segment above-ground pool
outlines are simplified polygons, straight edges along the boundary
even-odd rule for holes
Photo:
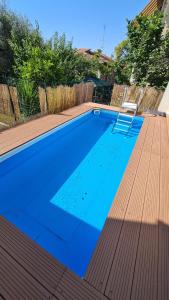
[[[117,113],[104,110],[98,111],[91,111],[84,114],[16,149],[2,156],[0,164],[0,214],[17,226],[25,234],[35,241],[66,266],[80,276],[84,276],[109,211],[136,141],[143,122],[143,118],[135,117],[132,126],[128,132],[122,131],[113,126],[117,118]],[[124,122],[129,117],[123,116]]]

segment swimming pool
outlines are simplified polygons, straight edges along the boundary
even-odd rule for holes
[[[16,149],[1,157],[0,170],[0,189],[1,193],[0,214],[17,226],[23,232],[35,241],[62,263],[81,277],[84,276],[109,211],[136,141],[143,122],[142,118],[136,117],[128,134],[120,130],[113,129],[118,114],[111,111],[101,110],[99,111],[90,111]],[[124,121],[128,119],[125,115]]]

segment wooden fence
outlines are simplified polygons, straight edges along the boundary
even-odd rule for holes
[[[17,93],[17,91],[15,87],[9,86],[4,84],[0,84],[0,113],[14,117],[16,121],[20,119],[20,111],[18,98]]]
[[[38,90],[40,109],[41,110],[40,115],[51,113],[57,113],[74,106],[82,103],[92,101],[94,89],[94,85],[90,83],[80,84],[76,84],[72,87],[64,86],[59,86],[55,88],[47,87],[46,89],[39,87]],[[22,122],[23,118],[22,114],[20,110],[20,105],[16,87],[9,86],[4,84],[0,84],[0,113],[5,115],[12,116],[14,120],[14,123]],[[122,85],[114,85],[111,101],[111,105],[120,106],[123,100],[128,101],[137,102],[139,97],[140,88],[136,86],[127,87],[127,92],[124,100],[124,93],[126,86]],[[157,110],[164,92],[151,87],[146,87],[145,90],[144,96],[141,102],[139,109],[140,112],[148,110]]]
[[[88,83],[84,84],[75,84],[75,85],[71,87],[65,86],[59,86],[55,88],[48,87],[45,89],[40,87],[38,90],[39,92],[39,96],[41,112],[46,113],[46,112],[51,113],[57,113],[74,106],[86,102],[92,101],[94,89],[94,85],[91,83]]]
[[[138,102],[141,89],[141,88],[135,85],[129,86],[121,85],[117,85],[115,84],[112,92],[111,105],[117,106],[121,106],[122,101],[129,101],[134,103]],[[141,112],[149,110],[152,111],[157,111],[162,98],[164,92],[160,90],[156,89],[152,87],[145,87],[144,94],[139,107],[139,111]],[[127,88],[127,93],[125,93],[125,92]]]
[[[84,84],[76,84],[72,87],[64,86],[59,86],[55,88],[47,87],[46,89],[39,87],[38,89],[39,101],[41,110],[40,114],[55,113],[62,111],[66,109],[85,102],[92,101],[93,94],[94,90],[94,85],[91,83]],[[14,123],[19,123],[24,121],[24,117],[20,110],[20,106],[21,107],[19,98],[16,87],[9,86],[5,84],[0,84],[0,114],[8,116],[13,117]],[[30,103],[31,105],[31,98]]]

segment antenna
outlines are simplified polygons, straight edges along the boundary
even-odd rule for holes
[[[104,51],[105,37],[106,29],[106,25],[104,24],[103,28],[103,32],[102,43],[101,47],[102,53]]]

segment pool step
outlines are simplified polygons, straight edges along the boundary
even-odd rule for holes
[[[129,130],[127,129],[131,126],[128,124],[126,124],[116,123],[114,127],[114,129],[122,130],[126,130],[124,131]]]
[[[130,124],[131,124],[132,121],[127,121],[119,118],[116,122],[116,123],[119,122]]]
[[[118,121],[118,123],[117,121],[115,126],[119,126],[117,125],[125,127],[129,127],[131,123],[127,124],[123,124]]]
[[[121,132],[126,132],[127,134],[128,130],[118,128],[114,128],[114,130],[123,131]]]
[[[115,121],[112,129],[112,133],[115,129],[116,130],[128,133],[131,128],[133,123],[134,117],[126,114],[120,113],[119,112],[117,118],[116,123]],[[121,119],[123,118],[121,117],[126,117],[130,119],[130,120]]]

